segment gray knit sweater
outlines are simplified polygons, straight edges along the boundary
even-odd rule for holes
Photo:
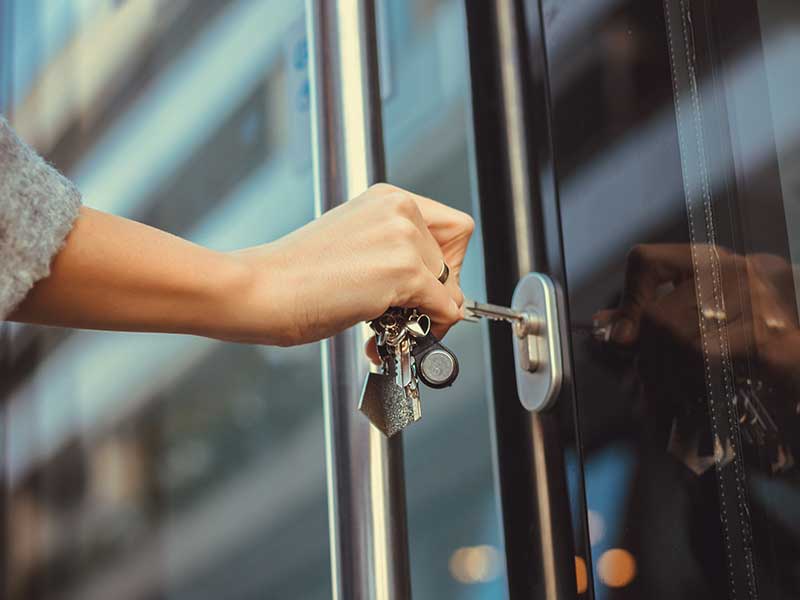
[[[74,185],[60,174],[17,137],[4,118],[0,115],[0,320],[5,319],[36,282],[49,274],[52,258],[61,248],[77,216],[80,204],[80,194]]]

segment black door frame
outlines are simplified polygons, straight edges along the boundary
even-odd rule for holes
[[[561,230],[551,136],[547,60],[540,0],[499,0],[487,2],[465,1],[470,61],[472,120],[480,222],[484,246],[488,301],[508,304],[517,281],[530,270],[546,273],[555,281],[560,294],[559,309],[564,370],[564,380],[556,406],[545,413],[533,414],[524,409],[517,398],[514,361],[508,330],[502,325],[491,325],[489,339],[492,374],[495,462],[501,506],[510,599],[535,598],[558,600],[577,597],[575,569],[576,556],[591,565],[575,398],[571,382],[571,361]],[[569,450],[576,459],[578,485],[572,491],[567,484],[565,454]],[[582,598],[592,598],[591,568],[587,568],[587,586]]]

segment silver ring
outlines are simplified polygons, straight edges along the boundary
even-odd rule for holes
[[[445,284],[449,278],[450,270],[448,266],[444,260],[442,262],[442,268],[440,273],[437,278],[442,284]]]

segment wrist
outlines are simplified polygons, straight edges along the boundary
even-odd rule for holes
[[[291,308],[293,300],[289,296],[293,287],[283,274],[288,271],[282,267],[280,256],[271,243],[260,246],[222,254],[223,274],[215,285],[213,304],[215,308],[210,313],[214,322],[209,324],[209,331],[203,335],[227,341],[285,346],[296,343],[295,320]]]
[[[246,306],[243,301],[252,286],[255,273],[249,264],[237,258],[236,253],[214,252],[213,267],[209,274],[201,282],[197,292],[196,313],[197,317],[190,333],[227,341],[243,341],[243,322],[247,315]]]

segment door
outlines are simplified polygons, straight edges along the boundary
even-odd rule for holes
[[[797,446],[800,441],[798,399],[798,292],[800,128],[797,75],[800,70],[800,12],[795,2],[688,0],[652,1],[600,0],[569,2],[514,2],[513,12],[522,40],[516,57],[524,72],[520,96],[524,110],[531,206],[540,212],[545,229],[535,236],[546,268],[562,288],[568,384],[551,416],[563,425],[560,451],[565,467],[573,538],[552,541],[551,548],[568,539],[574,552],[577,593],[584,598],[796,598],[800,592]],[[475,110],[476,148],[480,169],[481,141],[493,142],[486,113]],[[526,552],[523,540],[515,549],[507,535],[510,589],[515,590],[514,561]],[[512,206],[497,203],[481,212],[496,228],[504,225],[494,213]],[[491,174],[492,157],[483,158],[484,173]],[[503,509],[513,486],[503,488]],[[505,517],[506,533],[516,526]],[[473,90],[477,74],[473,50]]]

